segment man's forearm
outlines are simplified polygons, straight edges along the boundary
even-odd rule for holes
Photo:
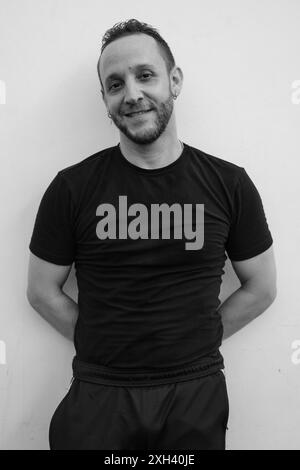
[[[249,286],[243,285],[238,289],[222,303],[218,309],[221,316],[224,330],[223,335],[223,340],[231,336],[249,323],[266,310],[272,303],[274,299],[270,295],[257,292]]]
[[[57,293],[57,295],[50,299],[39,298],[30,302],[31,306],[49,323],[64,336],[73,342],[74,336],[74,331],[78,315],[78,304],[66,294],[62,291]]]

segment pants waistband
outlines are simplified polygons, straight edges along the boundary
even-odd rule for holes
[[[156,371],[137,371],[132,369],[122,370],[85,362],[80,360],[75,356],[72,363],[73,373],[73,377],[83,381],[107,385],[132,386],[157,385],[184,381],[213,374],[224,368],[223,358],[220,352],[218,351],[212,355],[198,360],[184,366],[172,367],[164,370]]]

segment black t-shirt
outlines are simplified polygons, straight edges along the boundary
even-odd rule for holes
[[[186,144],[179,158],[165,167],[153,169],[141,168],[127,160],[122,153],[118,143],[58,172],[46,190],[40,203],[29,248],[37,256],[49,262],[61,265],[70,265],[74,262],[78,288],[78,301],[79,315],[75,331],[75,347],[77,356],[80,360],[114,368],[158,369],[162,367],[180,366],[208,356],[218,350],[222,341],[223,328],[220,315],[217,311],[220,304],[219,295],[226,253],[231,260],[242,260],[256,256],[270,247],[273,241],[267,223],[260,195],[244,168],[206,153]]]

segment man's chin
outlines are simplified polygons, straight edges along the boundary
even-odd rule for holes
[[[153,131],[142,130],[138,130],[137,129],[135,133],[133,133],[127,128],[129,127],[122,126],[117,126],[120,132],[122,132],[128,139],[137,144],[143,145],[153,143],[158,137],[157,132]]]
[[[150,135],[152,136],[141,136],[133,135],[126,133],[128,134],[124,134],[128,139],[136,144],[141,145],[146,145],[151,144],[156,141],[158,137],[156,136]]]

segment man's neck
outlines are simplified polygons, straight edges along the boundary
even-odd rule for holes
[[[142,168],[149,169],[154,169],[164,167],[177,160],[183,151],[183,145],[176,135],[177,137],[167,142],[157,140],[151,144],[145,145],[140,145],[133,142],[128,139],[124,140],[120,139],[120,149],[124,157],[131,163]]]

